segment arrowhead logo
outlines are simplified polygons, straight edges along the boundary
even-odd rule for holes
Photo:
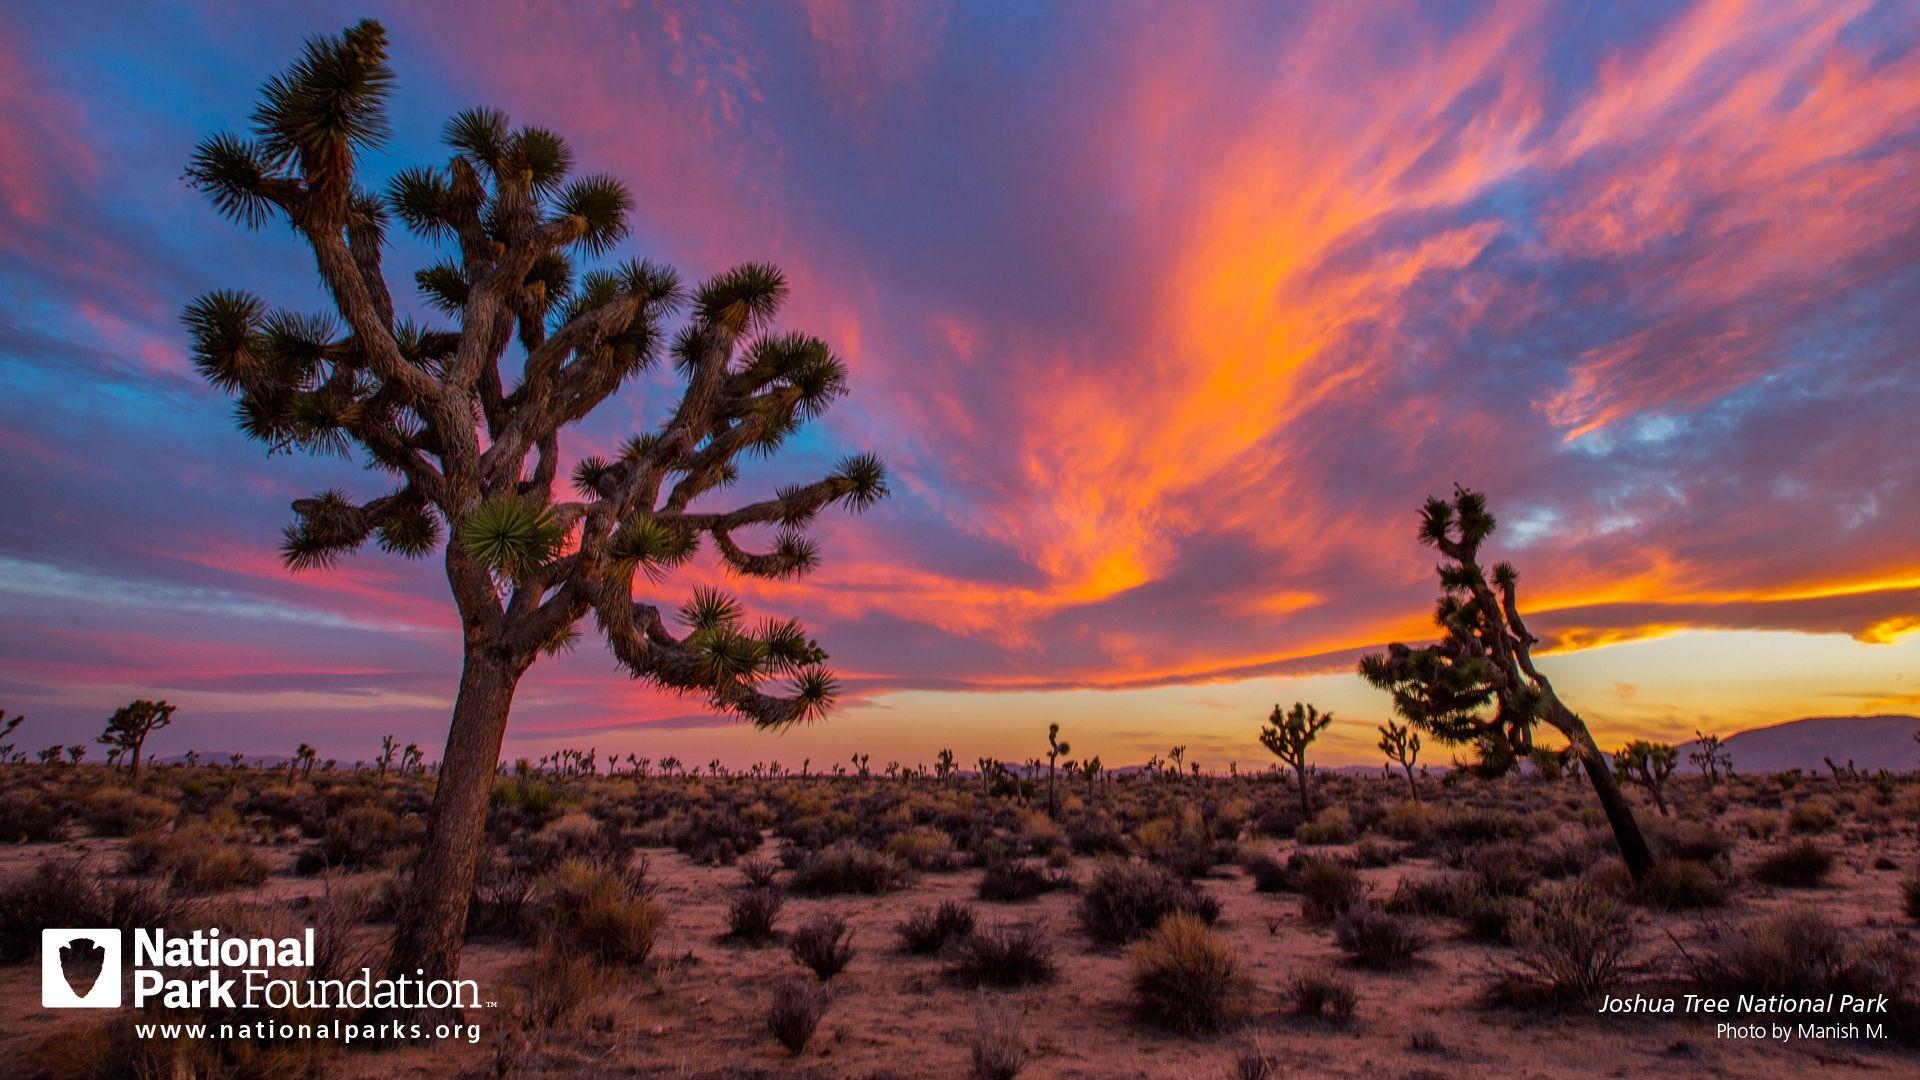
[[[44,929],[42,933],[42,1005],[47,1008],[115,1008],[121,1005],[121,969],[122,947],[121,932],[113,929]]]

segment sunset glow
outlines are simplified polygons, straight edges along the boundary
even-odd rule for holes
[[[322,305],[308,254],[281,228],[250,234],[217,216],[179,178],[196,139],[246,119],[239,106],[304,37],[376,15],[394,41],[395,135],[371,172],[442,160],[440,120],[482,102],[569,136],[585,170],[620,176],[637,196],[636,230],[614,255],[645,254],[697,277],[748,259],[779,263],[793,286],[783,324],[829,340],[853,369],[848,401],[740,485],[756,496],[870,446],[894,469],[893,497],[865,517],[821,520],[822,567],[800,583],[739,582],[710,560],[668,580],[656,602],[723,579],[759,613],[800,616],[831,653],[849,697],[827,724],[776,736],[752,731],[629,681],[596,640],[533,669],[517,696],[508,757],[574,744],[703,762],[894,760],[1043,756],[1049,721],[1111,767],[1184,745],[1204,766],[1267,764],[1254,733],[1274,701],[1311,700],[1338,717],[1322,743],[1327,763],[1370,763],[1389,701],[1351,673],[1362,651],[1431,636],[1433,558],[1414,538],[1420,500],[1464,482],[1488,492],[1550,674],[1606,747],[1636,734],[1675,741],[1814,714],[1920,711],[1920,378],[1920,6],[1890,2],[1398,5],[862,5],[507,4],[107,7],[87,17],[13,4],[0,13],[0,508],[0,707],[32,717],[40,743],[85,741],[130,697],[167,697],[182,709],[152,749],[285,753],[303,739],[344,762],[372,756],[388,731],[438,751],[459,670],[459,632],[439,563],[363,552],[329,571],[292,575],[275,552],[290,501],[330,486],[377,493],[354,461],[265,456],[191,367],[178,310],[203,290],[244,286],[294,308]],[[565,446],[574,457],[614,447],[668,407],[669,367],[633,383]],[[395,229],[388,265],[409,274],[428,253]]]

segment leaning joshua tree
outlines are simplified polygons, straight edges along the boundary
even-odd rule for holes
[[[793,621],[749,622],[738,600],[703,587],[674,614],[634,591],[656,587],[706,541],[733,572],[764,578],[794,577],[814,567],[819,550],[804,530],[830,504],[861,510],[886,494],[883,466],[871,455],[848,457],[824,478],[726,509],[707,502],[739,477],[738,459],[769,454],[846,392],[847,368],[820,339],[773,329],[788,288],[775,267],[743,264],[688,290],[665,266],[634,260],[582,272],[575,261],[605,256],[628,231],[634,197],[613,177],[575,174],[573,150],[558,136],[483,108],[457,114],[444,127],[449,161],[400,170],[378,194],[365,186],[359,158],[384,141],[392,80],[384,28],[366,20],[337,36],[310,40],[294,65],[264,85],[249,135],[217,134],[198,145],[186,177],[220,211],[250,228],[283,219],[312,253],[332,310],[314,315],[274,309],[244,291],[202,296],[184,313],[199,371],[236,400],[239,427],[274,452],[345,453],[356,447],[392,487],[372,500],[333,490],[295,502],[282,553],[292,569],[323,568],[368,543],[414,559],[440,552],[462,628],[463,668],[409,905],[397,923],[392,965],[449,978],[457,966],[489,794],[516,685],[539,656],[570,647],[589,618],[631,675],[669,691],[702,695],[714,709],[772,728],[819,717],[837,697],[822,648]],[[679,375],[680,391],[660,426],[629,439],[615,454],[578,459],[564,488],[561,435],[665,355]],[[429,326],[402,317],[388,278],[384,232],[394,219],[448,254],[412,276],[424,301],[448,322]],[[774,530],[765,547],[755,550],[757,530]]]
[[[170,725],[177,707],[165,701],[154,701],[140,699],[118,709],[110,719],[107,727],[95,741],[119,751],[119,756],[129,761],[129,774],[138,774],[143,746],[150,733]]]
[[[1311,807],[1306,756],[1308,748],[1322,730],[1331,724],[1333,717],[1331,713],[1322,714],[1311,704],[1296,703],[1291,710],[1284,710],[1276,704],[1259,736],[1262,744],[1296,772],[1302,814],[1311,814]]]
[[[1049,749],[1047,771],[1048,793],[1048,817],[1058,819],[1058,803],[1056,787],[1056,775],[1057,763],[1061,757],[1070,753],[1070,744],[1058,739],[1060,727],[1057,722],[1049,724],[1048,735]]]
[[[1446,636],[1425,648],[1392,643],[1385,653],[1364,657],[1358,671],[1368,682],[1392,694],[1397,714],[1446,743],[1476,747],[1483,769],[1508,770],[1531,749],[1534,726],[1544,722],[1564,735],[1595,789],[1631,874],[1638,880],[1651,866],[1651,856],[1633,813],[1583,720],[1559,700],[1550,681],[1535,667],[1530,650],[1538,640],[1527,629],[1517,607],[1517,571],[1504,561],[1487,572],[1480,564],[1480,548],[1496,525],[1481,493],[1456,486],[1453,499],[1429,498],[1423,509],[1419,539],[1443,556],[1437,569],[1442,589],[1434,619]]]

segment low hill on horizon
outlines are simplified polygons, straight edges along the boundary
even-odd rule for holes
[[[1830,758],[1839,766],[1851,764],[1864,773],[1884,769],[1894,772],[1910,772],[1920,769],[1920,743],[1914,740],[1920,729],[1920,716],[1887,714],[1883,715],[1808,717],[1738,732],[1725,738],[1723,745],[1739,774],[1779,773],[1794,769],[1824,773],[1827,769],[1823,759]],[[1682,769],[1687,769],[1686,756],[1698,744],[1689,742],[1680,746]]]

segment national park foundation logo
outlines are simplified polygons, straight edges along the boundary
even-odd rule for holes
[[[42,1005],[47,1008],[118,1008],[122,1002],[121,960],[122,956],[121,931],[113,929],[44,929],[42,933]]]

